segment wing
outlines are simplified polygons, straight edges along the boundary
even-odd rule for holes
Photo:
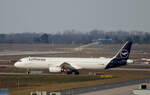
[[[64,62],[66,63],[61,64],[60,67],[62,67],[64,69],[77,70],[75,68],[68,63]]]
[[[61,68],[68,71],[68,70],[71,71],[77,71],[77,69],[81,69],[81,68],[77,66],[73,66],[70,64],[65,62],[59,66],[61,67]]]

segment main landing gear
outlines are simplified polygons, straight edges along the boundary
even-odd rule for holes
[[[71,71],[66,72],[68,76],[69,75],[74,74],[75,75],[79,75],[79,71],[75,70],[76,71],[73,70]]]

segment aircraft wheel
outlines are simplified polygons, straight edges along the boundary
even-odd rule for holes
[[[75,75],[79,75],[79,72],[74,72]]]
[[[30,73],[30,71],[28,71],[27,74],[28,76]]]
[[[72,72],[67,72],[67,76],[68,75],[72,74]]]

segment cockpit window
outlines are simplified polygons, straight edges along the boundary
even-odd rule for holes
[[[18,60],[18,62],[23,62],[20,60]]]

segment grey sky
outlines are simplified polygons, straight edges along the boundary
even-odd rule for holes
[[[89,31],[93,29],[106,30],[106,31],[113,30],[125,30],[129,31],[136,30],[148,32],[150,31],[150,0],[0,0],[0,33],[7,33],[34,32],[40,32],[55,33],[59,31],[70,30],[74,29],[76,30],[85,31]]]

